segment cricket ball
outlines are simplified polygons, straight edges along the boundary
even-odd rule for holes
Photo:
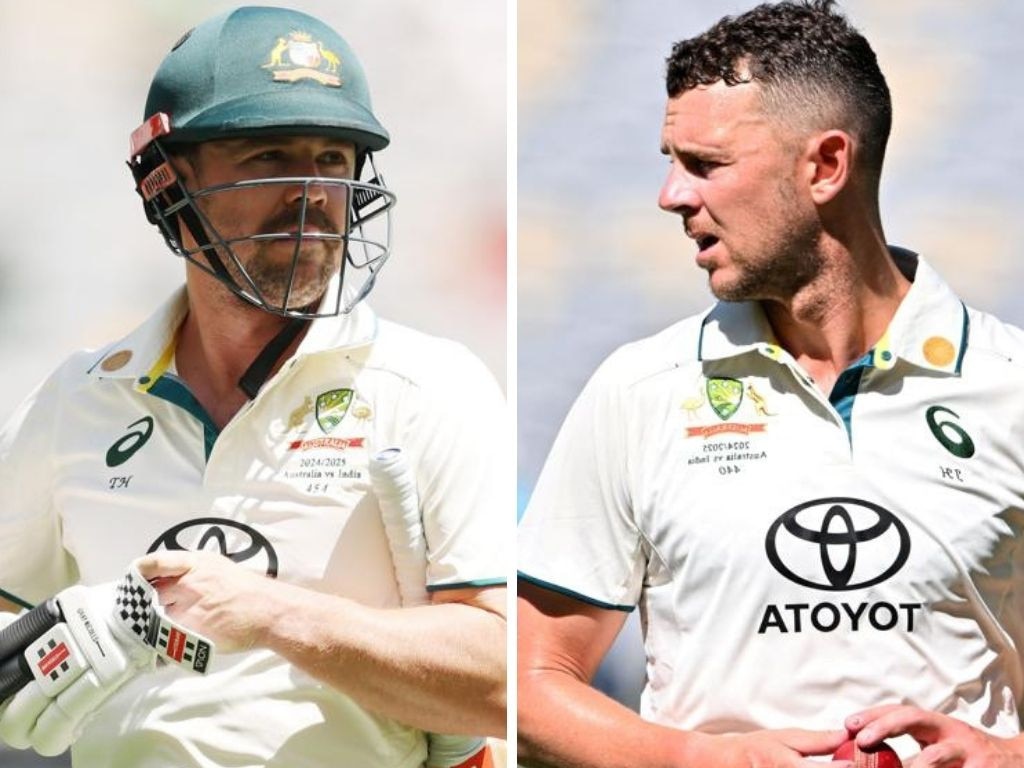
[[[885,743],[880,744],[869,751],[861,749],[854,740],[847,740],[833,753],[833,761],[846,760],[852,761],[854,768],[902,768],[902,763],[895,751]]]

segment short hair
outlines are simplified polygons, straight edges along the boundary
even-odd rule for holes
[[[726,16],[701,35],[675,43],[667,62],[666,87],[671,98],[700,85],[710,85],[720,80],[731,86],[754,81],[762,87],[762,104],[770,114],[795,119],[815,129],[837,128],[851,132],[861,144],[863,167],[877,185],[891,128],[892,110],[889,89],[870,44],[834,6],[834,0],[786,0],[777,4],[764,3],[737,17]]]

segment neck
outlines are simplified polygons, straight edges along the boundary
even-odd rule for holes
[[[764,301],[765,312],[781,345],[790,352],[823,392],[828,394],[842,371],[872,348],[883,335],[911,284],[899,271],[879,233],[854,249],[849,249],[837,242],[832,242],[822,272],[787,301]]]
[[[248,397],[238,386],[239,380],[263,349],[287,325],[287,319],[246,304],[225,290],[212,301],[209,291],[193,290],[194,282],[189,280],[189,311],[181,326],[176,353],[176,362],[179,375],[219,428],[223,428],[247,401]],[[284,361],[293,355],[304,334],[300,333],[275,363],[270,374],[275,373]]]

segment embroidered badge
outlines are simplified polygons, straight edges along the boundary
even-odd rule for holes
[[[353,398],[353,390],[348,388],[327,391],[317,397],[315,406],[317,422],[325,434],[329,434],[345,417]]]
[[[274,81],[293,82],[303,79],[312,79],[326,86],[340,87],[342,83],[340,75],[340,59],[338,55],[325,47],[321,41],[315,40],[307,32],[293,31],[286,37],[279,37],[269,54],[269,61],[261,66],[265,69],[272,70]]]
[[[303,403],[292,411],[289,417],[288,424],[288,429],[293,430],[299,428],[304,423],[306,416],[313,411],[313,399],[308,396],[304,398]]]
[[[125,366],[132,359],[133,353],[131,350],[123,349],[108,356],[103,360],[100,367],[103,371],[110,372],[119,370]]]
[[[933,365],[944,367],[949,366],[954,360],[956,356],[956,349],[951,341],[943,337],[937,336],[932,336],[923,343],[923,352],[926,360]]]
[[[687,426],[685,430],[686,437],[700,437],[706,439],[725,433],[748,434],[766,431],[766,422],[743,423],[731,420],[743,408],[758,419],[767,419],[777,416],[776,411],[770,409],[767,399],[752,385],[731,377],[712,377],[705,380],[704,386],[682,400],[680,407],[685,413],[687,423],[704,421],[699,416],[705,404],[711,408],[720,421],[693,426]],[[749,407],[742,404],[749,403]]]
[[[753,403],[756,415],[763,417],[770,417],[776,414],[768,410],[767,400],[755,389],[753,384],[748,384],[746,390],[750,400]]]
[[[737,379],[721,377],[708,378],[706,385],[706,389],[709,403],[717,415],[724,421],[729,419],[738,410],[743,398],[744,391],[743,384]]]

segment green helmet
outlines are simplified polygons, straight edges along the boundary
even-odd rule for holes
[[[132,133],[130,165],[149,220],[158,227],[171,250],[217,278],[242,299],[261,308],[284,316],[311,318],[347,312],[368,293],[390,250],[390,210],[396,201],[377,172],[371,154],[388,146],[389,135],[373,114],[365,74],[350,47],[334,30],[314,17],[293,10],[269,7],[243,7],[211,18],[183,35],[162,62],[151,84],[142,125]],[[186,189],[171,159],[186,144],[263,135],[284,136],[324,136],[351,142],[357,150],[355,179],[312,177],[249,179],[242,182],[194,190]],[[279,232],[253,232],[249,237],[224,239],[203,211],[202,198],[254,185],[305,185],[302,200],[295,213],[299,221],[307,220],[309,186],[345,186],[349,202],[344,225],[335,232],[304,234],[301,227]],[[335,241],[344,249],[333,299],[325,294],[315,306],[296,307],[291,304],[291,280],[285,295],[272,300],[236,257],[235,246],[240,242],[265,242],[269,240],[294,241],[293,274],[301,249],[312,240]],[[197,247],[185,247],[181,236],[183,227],[189,232]],[[367,232],[367,227],[380,229],[379,234]],[[360,179],[368,167],[369,179]]]
[[[211,18],[182,37],[163,61],[151,84],[144,117],[163,112],[171,117],[169,142],[196,142],[265,132],[327,135],[352,141],[356,146],[377,152],[389,144],[389,135],[372,112],[369,90],[362,67],[347,43],[331,28],[314,17],[293,10],[268,7],[244,7]]]

